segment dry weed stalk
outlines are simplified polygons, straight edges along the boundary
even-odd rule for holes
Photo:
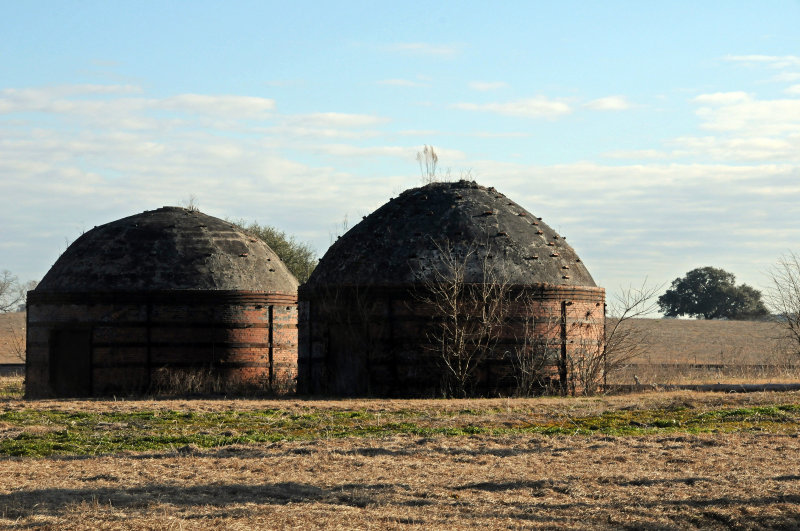
[[[191,368],[185,369],[170,367],[163,367],[156,370],[151,384],[150,393],[157,396],[199,396],[222,395],[244,396],[269,395],[283,396],[295,393],[296,381],[290,374],[280,373],[274,374],[271,383],[266,376],[262,381],[244,381],[236,378],[224,377],[212,368]]]
[[[423,184],[429,184],[437,181],[438,179],[437,171],[438,159],[438,155],[435,151],[433,146],[424,145],[423,150],[416,155],[416,159],[419,163]]]

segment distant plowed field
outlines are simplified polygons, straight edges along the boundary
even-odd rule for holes
[[[645,355],[638,357],[640,362],[662,363],[751,364],[764,363],[776,355],[782,330],[778,323],[754,321],[729,321],[674,319],[638,319],[629,321],[633,327],[646,333],[649,338]]]
[[[641,353],[621,370],[610,376],[609,383],[633,384],[637,378],[642,384],[785,383],[800,382],[800,359],[796,359],[786,350],[787,344],[782,340],[783,330],[779,323],[754,321],[718,321],[671,319],[638,319],[629,321],[631,327],[640,332],[643,339]]]
[[[19,350],[20,340],[24,342],[25,332],[25,313],[21,312],[14,312],[16,313],[0,314],[0,364],[9,363],[21,363],[20,358],[15,354]]]

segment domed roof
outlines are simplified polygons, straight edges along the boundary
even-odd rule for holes
[[[230,223],[194,210],[177,207],[164,207],[121,219],[95,228],[85,233],[69,246],[37,286],[36,291],[80,292],[105,291],[200,290],[234,290],[296,293],[298,282],[275,253],[263,242]]]
[[[465,265],[465,282],[484,282],[483,263],[490,264],[488,269],[495,278],[519,285],[546,284],[595,287],[595,282],[573,249],[552,228],[493,188],[486,188],[474,182],[460,181],[448,183],[435,183],[405,191],[398,197],[389,201],[351,229],[330,247],[311,276],[306,286],[310,288],[332,285],[399,285],[416,283],[432,278],[432,274],[444,268],[442,256],[458,256]]]

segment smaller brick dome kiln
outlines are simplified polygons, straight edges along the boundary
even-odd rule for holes
[[[85,233],[68,247],[28,297],[26,391],[27,396],[82,396],[139,393],[202,388],[233,392],[246,388],[269,388],[296,376],[297,316],[296,305],[297,281],[274,252],[262,241],[249,235],[232,224],[188,208],[166,207],[113,221]]]
[[[435,183],[403,192],[361,221],[331,246],[309,279],[299,290],[300,318],[299,323],[298,392],[340,395],[427,396],[452,392],[453,379],[460,379],[461,392],[483,395],[526,393],[554,385],[564,391],[585,358],[601,344],[605,319],[604,290],[596,286],[585,265],[563,237],[541,220],[496,190],[464,181],[452,183]],[[472,344],[473,351],[444,352],[461,340]],[[481,291],[489,283],[494,291]]]

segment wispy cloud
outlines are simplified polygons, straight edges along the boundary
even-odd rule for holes
[[[767,66],[773,68],[780,69],[790,67],[796,67],[800,66],[800,56],[791,55],[775,56],[769,55],[752,54],[748,55],[729,55],[724,58],[729,61],[753,65],[758,64]]]
[[[0,113],[41,112],[59,115],[81,115],[97,123],[112,120],[119,122],[138,123],[142,126],[150,121],[144,115],[135,120],[130,119],[133,114],[148,111],[180,112],[222,117],[226,119],[255,118],[275,109],[275,101],[267,98],[232,95],[217,95],[183,94],[161,99],[127,96],[142,92],[139,87],[128,85],[74,85],[27,89],[6,89],[0,92]],[[115,98],[107,96],[121,96]]]
[[[752,101],[752,97],[746,93],[741,91],[737,91],[735,92],[720,92],[709,94],[703,94],[698,96],[693,99],[694,102],[698,103],[714,105],[728,105],[751,101]]]
[[[459,54],[461,50],[461,46],[453,44],[436,44],[421,42],[408,42],[404,43],[395,43],[385,46],[384,49],[391,52],[395,52],[444,58],[450,58]]]
[[[298,125],[313,127],[355,128],[368,127],[378,125],[387,122],[388,119],[378,116],[363,114],[356,114],[332,112],[326,112],[324,113],[315,113],[303,115],[298,115],[291,118],[290,123]]]
[[[774,81],[779,82],[792,82],[800,80],[800,72],[782,72],[770,78]]]
[[[372,146],[368,147],[345,144],[326,144],[317,148],[330,155],[359,159],[366,157],[392,157],[412,161],[415,159],[416,155],[423,147],[419,145],[411,146]],[[450,161],[458,161],[465,159],[465,154],[460,151],[437,146],[436,151],[440,159]]]
[[[639,150],[617,150],[605,153],[603,156],[607,158],[618,159],[625,159],[632,160],[643,159],[656,160],[669,158],[670,154],[664,151],[653,149],[643,149]]]
[[[153,105],[166,110],[180,110],[197,113],[229,117],[246,118],[256,117],[275,108],[275,101],[267,98],[229,95],[218,95],[183,94],[159,101]]]
[[[503,102],[479,104],[473,103],[457,103],[451,106],[459,110],[489,112],[503,115],[530,118],[551,118],[570,113],[572,108],[562,101],[552,100],[542,96],[537,97],[507,102]]]
[[[617,111],[631,109],[634,106],[623,96],[607,96],[609,97],[604,97],[593,100],[585,104],[585,107],[595,110],[606,111]]]
[[[472,81],[468,83],[469,88],[474,90],[483,92],[507,88],[508,84],[506,82],[498,81],[493,82],[479,81]]]
[[[493,132],[487,131],[479,131],[475,132],[464,133],[464,136],[468,136],[480,138],[523,138],[532,136],[531,133],[519,132],[507,132],[497,131]]]
[[[723,132],[736,132],[749,136],[771,136],[800,132],[800,99],[787,99],[759,100],[739,91],[731,93],[720,93],[698,96],[693,101],[703,104],[695,113],[703,120],[701,128]]]
[[[712,136],[698,137],[683,137],[675,139],[672,143],[679,147],[678,155],[703,156],[718,160],[739,161],[772,161],[779,160],[800,162],[800,137],[796,135],[782,138],[770,137],[745,137],[721,138]]]
[[[388,86],[411,87],[424,87],[428,86],[428,84],[416,81],[409,80],[405,79],[387,79],[377,81],[377,84],[382,85]]]

